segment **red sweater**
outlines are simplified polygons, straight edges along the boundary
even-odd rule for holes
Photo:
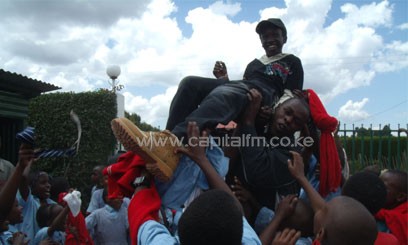
[[[375,216],[376,220],[384,221],[391,232],[397,238],[401,245],[408,245],[408,202],[404,202],[398,206],[393,209],[389,210],[385,209],[381,209]]]

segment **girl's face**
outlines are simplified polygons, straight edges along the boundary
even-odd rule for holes
[[[50,197],[50,188],[51,186],[49,182],[48,174],[44,173],[42,173],[38,178],[33,190],[32,190],[34,195],[38,197],[39,199],[44,200]]]
[[[13,206],[10,212],[7,217],[7,220],[13,225],[21,223],[23,221],[22,208],[18,203],[17,199],[15,199]]]

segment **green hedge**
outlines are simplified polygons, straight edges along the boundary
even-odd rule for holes
[[[402,169],[406,171],[408,166],[407,159],[407,137],[386,136],[380,137],[376,136],[370,137],[369,135],[364,137],[349,137],[341,138],[342,144],[346,151],[349,162],[353,170],[357,171],[369,165],[376,164],[383,168],[393,168]]]
[[[36,142],[38,147],[55,149],[68,148],[74,143],[77,137],[77,131],[75,123],[70,118],[70,111],[73,109],[80,119],[82,127],[82,136],[78,153],[75,157],[69,158],[41,159],[35,163],[35,168],[43,170],[54,176],[66,176],[71,186],[83,192],[84,204],[88,202],[91,185],[90,174],[94,166],[100,164],[106,164],[108,157],[113,154],[116,142],[110,126],[111,120],[116,117],[117,110],[116,97],[114,93],[103,90],[94,92],[72,93],[55,93],[42,95],[31,100],[29,106],[29,113],[28,124],[36,128]]]

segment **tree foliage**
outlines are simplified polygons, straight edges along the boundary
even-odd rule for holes
[[[367,129],[363,127],[356,127],[354,131],[358,134],[356,135],[360,137],[363,136],[383,136],[381,137],[387,136],[391,136],[391,130],[389,126],[390,125],[386,125],[380,130],[374,130],[371,128]]]
[[[141,117],[138,114],[134,113],[130,113],[125,111],[125,117],[129,119],[131,121],[142,130],[145,131],[159,131],[159,129],[155,127],[151,126],[151,125],[141,121]]]

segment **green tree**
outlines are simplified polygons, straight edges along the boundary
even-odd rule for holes
[[[389,125],[385,125],[382,130],[381,135],[384,136],[390,136],[391,134],[391,130]]]
[[[361,127],[362,128],[356,127],[355,130],[356,133],[357,131],[357,136],[359,137],[364,136],[368,136],[370,134],[369,130],[365,129],[367,128]]]
[[[150,125],[151,124],[146,123],[141,121],[141,117],[137,114],[136,113],[132,113],[130,114],[129,112],[125,111],[125,117],[129,119],[131,121],[142,130],[145,131],[159,131],[159,129]]]

